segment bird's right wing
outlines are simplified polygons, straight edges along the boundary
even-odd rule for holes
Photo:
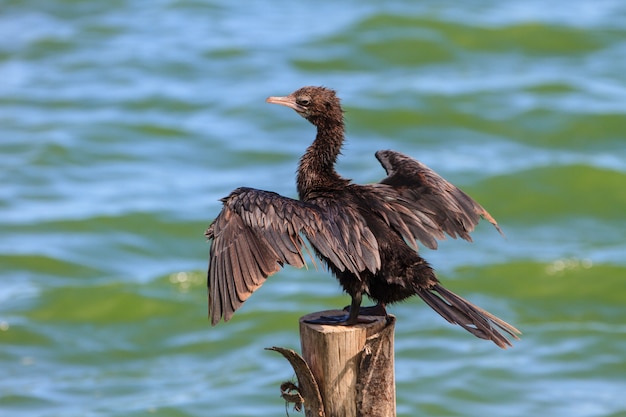
[[[279,270],[285,263],[299,268],[305,265],[303,234],[320,254],[340,270],[348,269],[357,275],[365,269],[377,270],[380,266],[377,243],[369,228],[355,228],[351,212],[335,215],[332,207],[323,207],[284,197],[276,193],[248,188],[238,188],[223,200],[224,207],[205,234],[211,241],[208,281],[209,313],[212,324],[216,325],[222,318],[227,322],[248,297],[265,282],[266,278]]]
[[[378,183],[370,186],[372,191],[388,206],[386,212],[399,214],[400,218],[391,222],[409,242],[420,241],[428,247],[434,249],[438,246],[436,239],[444,239],[445,233],[454,238],[458,236],[471,242],[470,234],[481,218],[487,219],[502,234],[501,230],[494,218],[479,204],[464,192],[440,176],[421,162],[399,152],[386,150],[376,152],[376,156],[386,170],[388,176]]]

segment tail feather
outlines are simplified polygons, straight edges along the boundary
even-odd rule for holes
[[[518,335],[522,333],[518,329],[495,316],[446,289],[437,282],[435,285],[427,289],[422,288],[418,289],[418,295],[435,311],[448,321],[448,322],[459,325],[472,334],[479,338],[492,341],[498,346],[505,349],[513,344],[498,330],[498,328],[515,339],[519,339]]]

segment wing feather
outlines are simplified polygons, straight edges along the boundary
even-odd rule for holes
[[[247,188],[239,188],[222,200],[224,207],[205,234],[211,242],[208,278],[209,316],[214,326],[221,320],[228,321],[236,310],[273,274],[286,264],[300,268],[306,264],[304,253],[308,251],[302,236],[306,237],[319,255],[342,271],[347,269],[358,277],[365,269],[375,272],[381,267],[376,238],[359,215],[331,201],[319,205],[283,197],[275,193]]]
[[[471,242],[470,234],[482,217],[489,221],[502,234],[501,230],[494,218],[481,206],[464,192],[437,174],[425,165],[399,152],[384,150],[375,154],[387,173],[387,177],[378,183],[369,186],[383,206],[379,212],[388,213],[388,223],[393,227],[409,242],[419,241],[426,246],[433,249],[437,248],[437,240],[445,239],[445,233],[454,238],[460,237]]]

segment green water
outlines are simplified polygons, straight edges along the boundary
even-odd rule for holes
[[[271,278],[228,323],[211,328],[207,320],[205,276],[209,249],[202,234],[221,207],[218,199],[243,184],[295,196],[294,173],[298,158],[314,136],[313,128],[291,111],[263,103],[268,95],[284,95],[305,84],[321,84],[338,89],[346,110],[348,139],[338,169],[357,182],[376,182],[384,173],[372,154],[379,149],[395,149],[420,159],[476,198],[498,220],[507,237],[503,239],[486,223],[475,230],[473,243],[450,240],[423,254],[436,268],[446,286],[522,329],[524,336],[505,352],[446,323],[417,299],[390,308],[398,318],[395,342],[398,416],[511,416],[626,417],[626,139],[626,6],[622,1],[436,2],[257,2],[248,4],[220,1],[180,0],[94,2],[12,0],[0,7],[0,394],[0,416],[238,416],[285,415],[278,386],[294,375],[282,357],[263,349],[270,346],[298,348],[297,319],[306,313],[348,304],[337,283],[323,269],[285,270]]]

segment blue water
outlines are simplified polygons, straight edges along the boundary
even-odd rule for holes
[[[391,308],[398,319],[395,339],[398,416],[626,416],[626,215],[626,28],[626,3],[619,1],[498,2],[491,0],[472,2],[351,1],[339,3],[189,1],[9,1],[0,6],[0,370],[0,416],[235,416],[280,415],[285,411],[277,386],[294,375],[282,357],[262,349],[274,345],[299,349],[297,321],[302,314],[345,305],[349,300],[325,270],[287,268],[269,280],[228,323],[211,328],[207,320],[205,276],[209,249],[202,234],[220,210],[219,198],[244,185],[295,196],[294,174],[297,160],[314,136],[314,128],[288,109],[265,104],[267,95],[285,95],[304,85],[324,85],[337,89],[346,110],[348,139],[337,170],[361,183],[378,181],[385,173],[372,155],[379,149],[394,149],[418,158],[473,196],[495,216],[507,236],[504,240],[486,223],[473,233],[474,243],[446,240],[437,251],[422,250],[448,287],[520,328],[525,334],[512,350],[502,351],[449,325],[417,299]]]

